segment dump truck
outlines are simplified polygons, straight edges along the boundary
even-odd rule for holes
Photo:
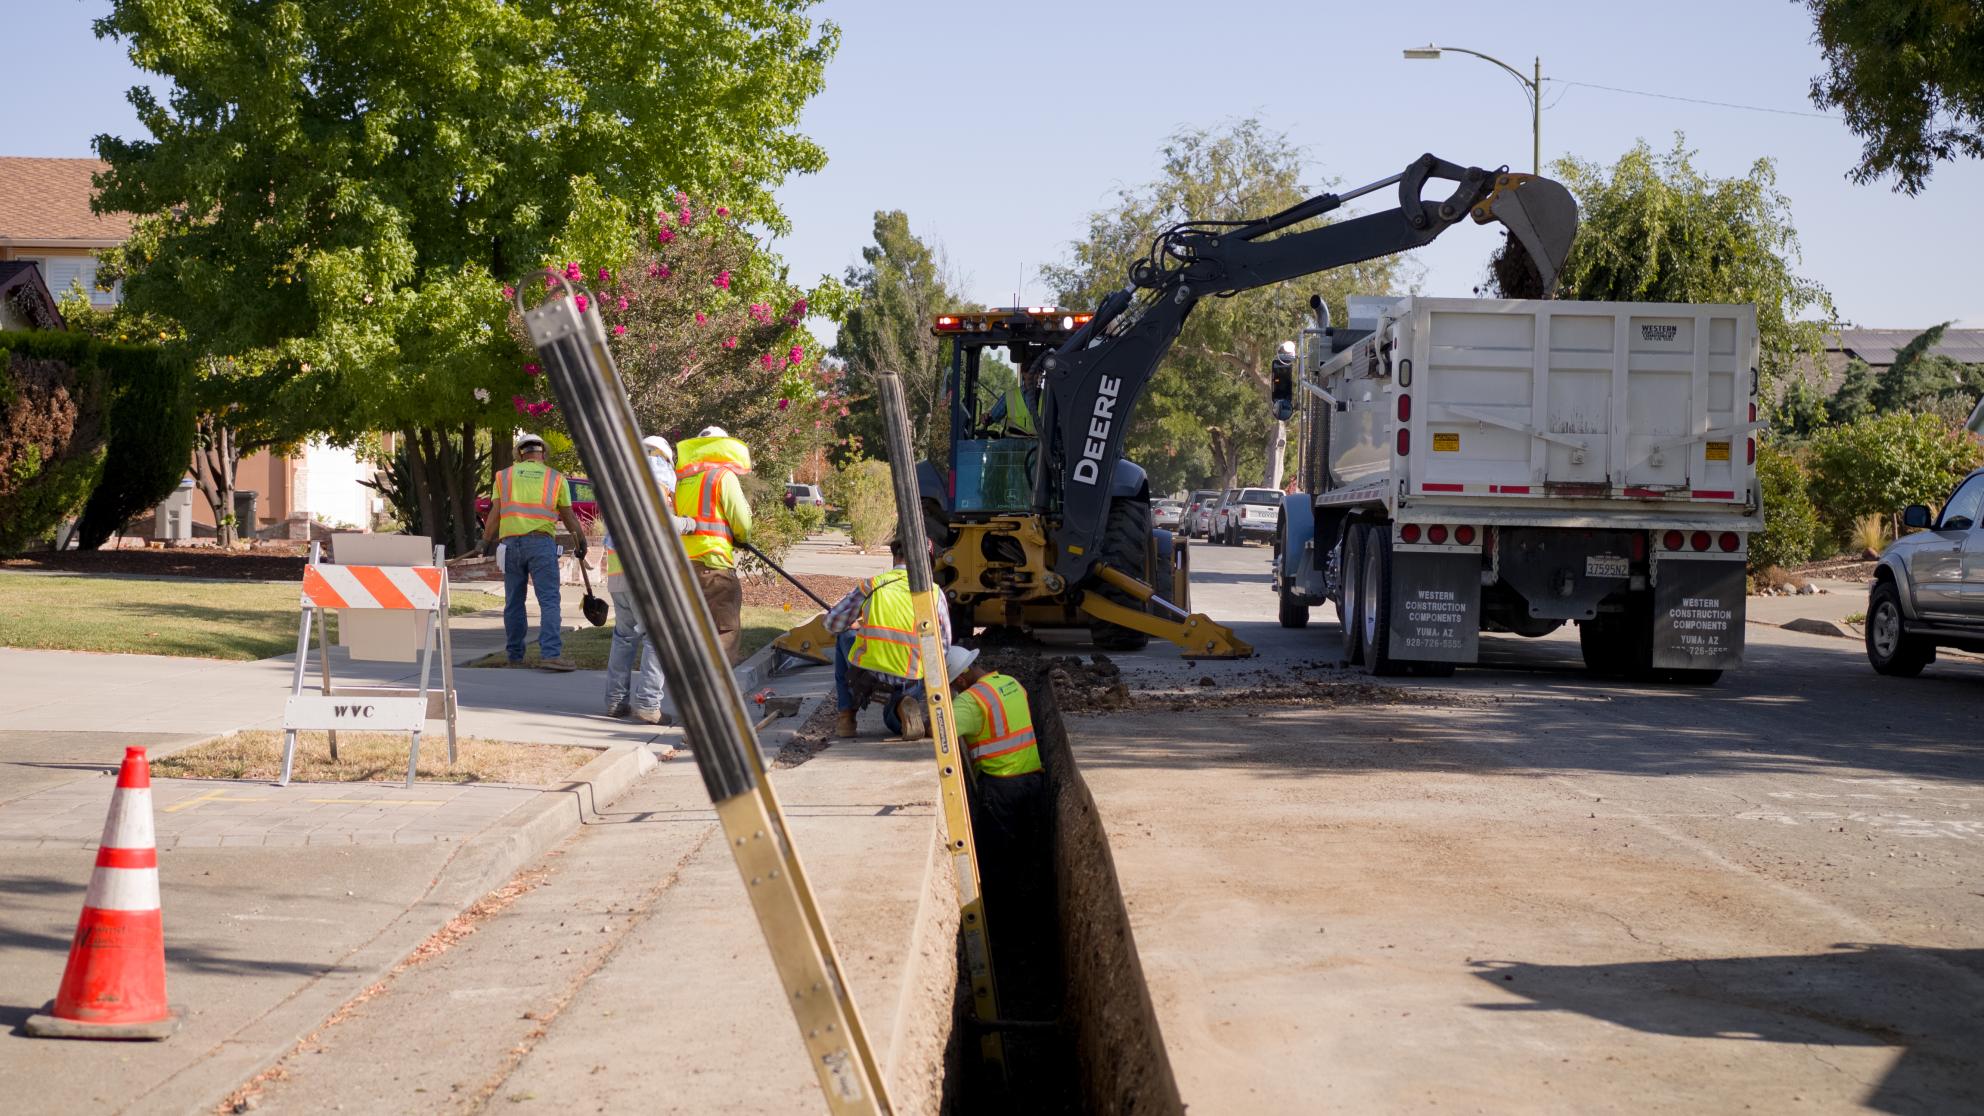
[[[1353,301],[1349,325],[1333,328],[1319,299],[1314,322],[1275,360],[1270,398],[1278,416],[1297,422],[1297,490],[1284,495],[1274,543],[1273,580],[1283,627],[1303,628],[1317,604],[1334,603],[1340,622],[1342,658],[1378,673],[1444,673],[1477,661],[1480,631],[1540,637],[1575,622],[1586,666],[1597,674],[1710,685],[1742,658],[1748,540],[1764,521],[1755,469],[1759,381],[1755,306],[1408,297]]]

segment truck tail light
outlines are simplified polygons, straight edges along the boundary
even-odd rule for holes
[[[1722,532],[1718,539],[1718,545],[1723,552],[1735,552],[1741,546],[1741,540],[1736,532]]]
[[[1461,545],[1472,545],[1475,540],[1475,529],[1470,526],[1464,525],[1456,528],[1454,534],[1455,541]]]
[[[1709,550],[1712,544],[1711,536],[1705,531],[1695,531],[1690,538],[1690,544],[1693,550],[1700,552]]]
[[[1632,553],[1632,560],[1636,562],[1644,561],[1647,555],[1648,543],[1647,535],[1636,531],[1632,537],[1631,547]]]
[[[1668,530],[1664,535],[1662,541],[1664,549],[1672,551],[1683,549],[1684,541],[1683,533],[1677,530]]]
[[[1754,401],[1749,404],[1748,412],[1749,414],[1749,422],[1755,423],[1757,419],[1757,406]]]
[[[1400,529],[1400,537],[1402,541],[1409,544],[1418,542],[1421,535],[1421,530],[1418,524],[1405,524]]]
[[[1396,440],[1396,451],[1398,456],[1408,456],[1410,452],[1410,433],[1408,429],[1402,428],[1397,431]]]
[[[1397,417],[1399,422],[1406,422],[1410,420],[1411,414],[1411,395],[1401,393],[1397,399]]]
[[[1746,455],[1748,464],[1754,466],[1756,462],[1756,441],[1754,437],[1747,438],[1747,448]]]
[[[1428,528],[1427,537],[1430,543],[1437,545],[1446,543],[1448,536],[1448,529],[1443,525],[1436,524]]]

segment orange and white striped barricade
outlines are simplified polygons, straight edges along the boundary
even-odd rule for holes
[[[406,785],[413,786],[422,732],[429,720],[445,720],[450,766],[456,762],[456,702],[449,617],[449,582],[444,547],[436,544],[432,566],[341,565],[321,562],[321,544],[313,542],[302,582],[300,622],[292,689],[284,710],[284,758],[278,785],[286,786],[291,781],[298,730],[328,730],[332,757],[336,759],[336,730],[406,731],[411,735]],[[419,687],[333,687],[331,676],[327,619],[320,616],[325,610],[376,609],[423,612],[432,617],[419,641]],[[304,693],[304,678],[313,623],[318,626],[321,679],[318,695]],[[441,687],[437,692],[429,685],[437,642],[441,664]]]

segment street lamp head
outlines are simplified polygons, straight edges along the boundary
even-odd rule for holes
[[[1403,51],[1403,57],[1408,60],[1438,60],[1441,56],[1441,48],[1430,44],[1422,48],[1408,48]]]

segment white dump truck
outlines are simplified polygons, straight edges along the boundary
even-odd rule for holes
[[[1479,631],[1541,637],[1574,620],[1592,672],[1709,685],[1741,660],[1749,535],[1763,523],[1754,465],[1758,427],[1758,340],[1754,306],[1407,297],[1353,300],[1349,328],[1329,328],[1326,310],[1275,363],[1274,404],[1278,417],[1298,421],[1298,484],[1283,500],[1272,565],[1283,627],[1304,627],[1314,605],[1333,601],[1342,620],[1343,657],[1379,673],[1444,673],[1477,660]]]

